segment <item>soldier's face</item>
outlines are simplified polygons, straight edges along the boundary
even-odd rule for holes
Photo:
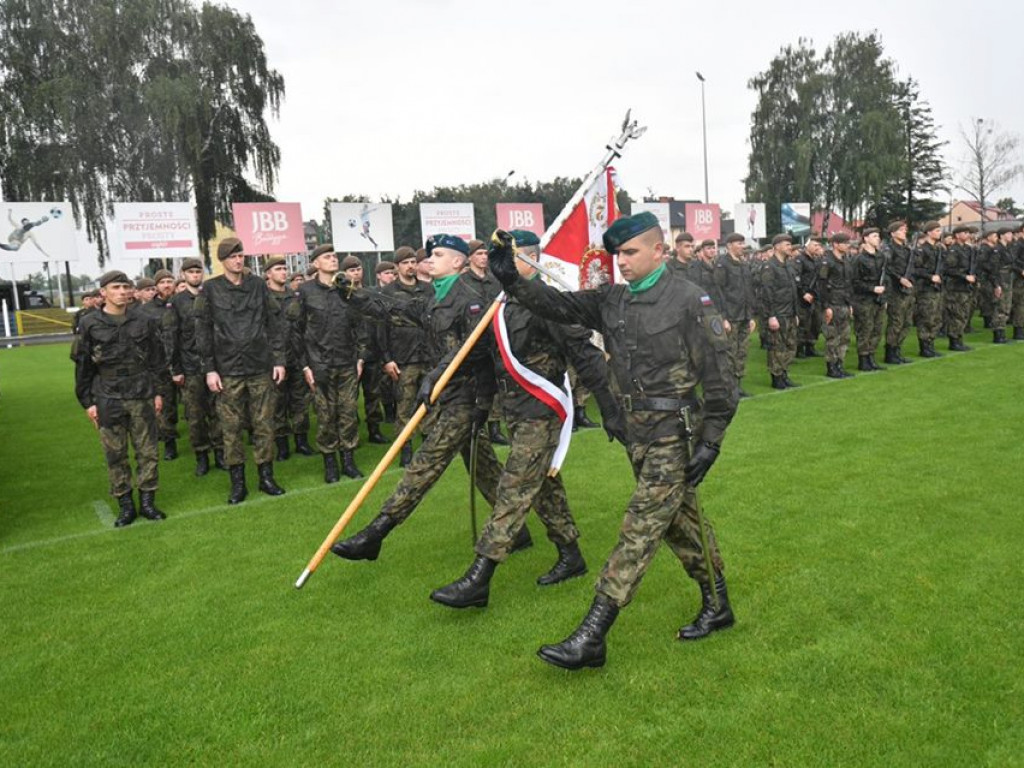
[[[872,233],[864,238],[865,243],[877,248],[880,242],[880,233]]]
[[[101,288],[101,294],[105,303],[110,306],[118,308],[122,308],[126,306],[130,300],[134,292],[134,287],[126,283],[115,282]]]
[[[156,293],[156,287],[146,287],[148,288],[139,289],[136,293],[138,300],[144,303],[152,300]]]
[[[287,281],[287,266],[283,264],[278,264],[266,271],[266,275],[269,282],[278,290],[283,288]]]
[[[941,234],[941,228],[935,228],[925,233],[926,238],[932,243],[936,243],[939,239]]]
[[[411,282],[415,277],[418,265],[414,257],[410,257],[398,263],[397,268],[399,276],[406,282]]]
[[[242,275],[245,265],[245,259],[244,254],[239,252],[231,255],[224,259],[222,263],[225,272],[236,275]]]
[[[334,252],[328,252],[318,256],[314,263],[314,265],[318,271],[323,272],[329,275],[335,275],[339,270],[339,262],[338,255]]]
[[[659,235],[656,239],[649,238],[647,233],[643,233],[623,244],[616,255],[617,262],[621,273],[626,281],[633,281],[642,280],[662,264],[664,245]]]
[[[692,259],[693,251],[693,246],[692,242],[684,241],[678,241],[676,244],[677,258],[678,258],[684,261],[688,261]]]
[[[487,250],[484,248],[479,248],[470,255],[470,262],[473,268],[478,271],[483,271],[487,269]]]
[[[300,285],[304,282],[304,278],[301,276],[295,276],[290,282],[290,287],[292,291],[297,291]]]
[[[458,274],[461,270],[465,262],[465,256],[458,251],[450,248],[439,247],[433,249],[425,263],[429,263],[429,274],[431,278],[436,279]]]
[[[907,226],[903,225],[897,229],[892,233],[892,238],[898,242],[901,243],[905,242],[907,235]]]
[[[197,287],[202,283],[203,277],[203,270],[199,268],[191,268],[184,271],[183,276],[187,284],[192,287]]]
[[[352,267],[345,270],[346,275],[352,283],[359,283],[361,284],[363,276],[363,270],[361,266]]]
[[[850,247],[848,243],[837,242],[833,244],[833,249],[835,253],[841,256],[845,256],[849,250]]]
[[[743,255],[744,247],[743,242],[732,242],[727,244],[727,250],[730,256],[735,259],[739,259]]]
[[[397,279],[397,271],[393,270],[387,270],[377,275],[378,282],[382,285],[387,285],[393,282]]]
[[[162,298],[166,298],[173,294],[174,288],[174,278],[163,278],[156,284],[156,291],[160,296]]]

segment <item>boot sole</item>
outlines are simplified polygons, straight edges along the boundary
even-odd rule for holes
[[[563,660],[545,653],[545,646],[536,651],[539,658],[547,663],[565,670],[576,671],[587,668],[599,668],[604,666],[607,658],[603,656],[597,659],[589,660],[576,664],[567,663]]]
[[[488,599],[478,600],[462,603],[448,600],[440,596],[435,593],[431,593],[430,598],[434,602],[452,608],[458,609],[471,608],[483,608],[488,606]]]
[[[559,578],[557,580],[547,581],[541,581],[545,576],[538,577],[536,583],[540,586],[552,586],[585,575],[588,571],[588,567],[581,568],[582,569]]]
[[[342,559],[353,561],[359,561],[363,560],[368,561],[373,561],[377,560],[379,556],[379,552],[372,555],[358,555],[354,556],[350,554],[341,552],[333,547],[329,550],[337,556]]]
[[[685,636],[682,629],[677,632],[676,639],[682,642],[694,641],[703,639],[716,632],[731,628],[736,623],[734,618],[727,623],[719,626],[709,628],[707,632],[702,634]]]

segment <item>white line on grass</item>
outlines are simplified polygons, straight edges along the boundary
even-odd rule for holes
[[[93,508],[101,524],[105,528],[112,528],[115,520],[114,516],[110,509],[109,505],[104,501],[97,500],[93,502]]]

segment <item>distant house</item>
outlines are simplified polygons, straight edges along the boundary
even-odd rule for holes
[[[953,201],[951,213],[939,220],[943,227],[947,230],[962,225],[978,225],[984,222],[1004,222],[1013,220],[1012,215],[1006,211],[993,206],[985,206],[984,213],[978,201]]]

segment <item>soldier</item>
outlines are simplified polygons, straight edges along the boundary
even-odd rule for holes
[[[1003,268],[1003,259],[999,249],[1000,241],[999,231],[992,229],[987,232],[982,232],[976,258],[977,269],[981,284],[981,291],[984,295],[980,299],[980,307],[985,319],[985,327],[993,329],[993,343],[1005,343],[1005,331],[1003,331],[1003,341],[1000,340],[1000,304],[1004,289],[1002,280]]]
[[[1000,290],[993,292],[993,306],[992,325],[994,333],[994,343],[1004,344],[1008,342],[1005,329],[1010,313],[1013,301],[1014,281],[1014,273],[1013,230],[1009,227],[1002,227],[997,230],[997,239],[996,252],[998,263],[998,277],[993,276],[993,282],[997,282]]]
[[[569,438],[565,422],[571,419],[571,393],[565,389],[567,360],[572,359],[582,381],[593,391],[601,407],[607,434],[625,443],[624,423],[621,411],[608,388],[607,369],[602,352],[590,342],[591,332],[578,326],[565,327],[537,317],[512,297],[507,300],[494,322],[499,352],[494,358],[505,417],[511,437],[511,449],[497,487],[497,502],[475,548],[477,556],[462,578],[431,593],[431,600],[455,608],[487,606],[490,582],[495,569],[509,557],[532,503],[547,529],[549,538],[558,548],[558,559],[552,568],[536,580],[539,585],[548,586],[585,574],[587,567],[577,542],[579,534],[570,511],[561,477],[556,473],[560,465],[555,452],[567,450]],[[538,236],[530,231],[514,230],[509,233],[520,250],[535,260],[540,254]],[[526,280],[537,278],[537,270],[518,259],[515,267]]]
[[[376,265],[375,273],[378,286],[382,288],[390,284],[396,280],[398,276],[397,269],[397,265],[391,261],[383,260]]]
[[[943,284],[942,277],[944,254],[939,239],[941,235],[941,225],[936,221],[928,221],[923,224],[921,229],[924,239],[914,254],[914,265],[913,269],[915,304],[914,321],[918,334],[920,357],[931,358],[942,356],[935,350],[934,341],[942,323],[942,314]]]
[[[379,337],[379,325],[375,319],[367,317],[357,317],[356,322],[356,330],[357,342],[363,362],[357,384],[362,390],[369,442],[375,444],[385,444],[389,442],[381,433],[380,428],[383,418],[383,406],[379,383],[383,376]],[[356,287],[363,287],[363,266],[359,258],[349,253],[341,262],[341,270]]]
[[[719,309],[722,315],[728,343],[730,368],[735,379],[739,397],[750,397],[742,388],[741,381],[745,374],[749,337],[756,327],[754,319],[755,305],[752,274],[749,263],[743,258],[745,239],[741,233],[732,233],[726,237],[726,253],[717,258],[714,268],[714,280],[720,302]]]
[[[850,265],[851,283],[853,294],[854,321],[859,361],[858,370],[865,371],[885,370],[873,359],[882,334],[882,325],[886,312],[886,304],[889,293],[885,257],[879,250],[881,239],[880,230],[874,227],[863,230],[860,252]]]
[[[120,513],[115,522],[116,528],[132,524],[138,513],[150,520],[165,520],[165,514],[155,506],[155,494],[158,488],[158,453],[156,417],[163,405],[155,387],[155,379],[166,367],[165,351],[159,328],[145,313],[127,311],[131,283],[125,273],[115,270],[106,273],[99,279],[104,308],[85,317],[81,324],[75,375],[76,397],[99,432],[107,463],[111,495],[117,499]],[[135,508],[132,489],[132,476],[128,453],[129,439],[134,449],[137,469],[136,482],[139,492],[139,511]]]
[[[972,349],[963,343],[963,335],[968,327],[972,309],[973,295],[977,288],[976,265],[976,254],[970,242],[970,227],[962,224],[953,230],[954,243],[944,255],[943,268],[945,279],[945,289],[943,306],[944,322],[949,338],[949,351],[969,351]]]
[[[670,254],[666,254],[666,262],[670,268],[681,268],[684,270],[688,268],[693,259],[694,241],[693,235],[687,232],[683,232],[675,237],[675,254],[674,258],[670,258]]]
[[[140,308],[159,327],[165,348],[165,360],[170,360],[173,342],[174,322],[173,312],[168,300],[173,296],[174,277],[166,268],[156,271],[151,287],[146,279],[138,281],[145,286],[142,290],[143,295]],[[157,393],[161,396],[163,407],[157,418],[159,440],[164,443],[164,460],[173,460],[178,457],[177,446],[177,390],[169,368],[161,372],[155,383]]]
[[[419,324],[400,318],[385,321],[382,349],[383,371],[397,386],[397,405],[395,423],[396,434],[401,432],[417,407],[416,395],[423,377],[431,366],[426,331]],[[397,301],[419,301],[425,303],[429,297],[430,285],[416,278],[418,263],[415,250],[407,246],[401,246],[395,252],[398,274],[398,279],[382,289],[382,293]],[[403,468],[412,461],[412,440],[402,446],[400,463]]]
[[[822,320],[821,302],[818,297],[818,281],[823,251],[823,238],[813,237],[807,241],[804,249],[796,254],[794,265],[797,279],[799,296],[798,309],[798,334],[796,358],[820,357],[814,348],[821,332]]]
[[[717,290],[714,277],[714,262],[716,247],[714,240],[703,240],[697,251],[697,258],[691,260],[685,275],[689,280],[705,290],[715,303],[719,306],[716,294]]]
[[[286,353],[286,375],[284,381],[277,385],[275,395],[275,442],[277,449],[275,461],[284,461],[290,458],[289,436],[294,435],[296,454],[309,456],[314,453],[308,443],[310,390],[305,381],[299,361],[298,345],[302,342],[293,331],[293,315],[288,310],[291,304],[297,301],[297,295],[287,289],[288,276],[286,260],[278,255],[268,259],[264,267],[264,273],[270,294],[276,303],[281,317],[285,325]]]
[[[907,242],[907,222],[897,221],[889,224],[890,239],[879,247],[886,265],[887,282],[893,289],[886,292],[887,301],[886,310],[887,319],[885,356],[884,361],[888,364],[905,364],[912,361],[902,356],[901,347],[908,333],[914,312],[916,293],[913,280],[914,256]]]
[[[427,260],[427,252],[425,248],[419,248],[416,252],[417,269],[416,276],[419,281],[429,284],[433,282],[430,272],[431,265]]]
[[[209,471],[209,452],[213,449],[216,467],[226,470],[223,449],[223,437],[216,414],[215,396],[207,386],[196,339],[195,306],[202,287],[204,274],[203,263],[197,258],[185,258],[181,264],[187,290],[174,296],[170,302],[172,326],[170,337],[170,371],[173,383],[181,390],[190,441],[196,457],[195,476],[205,476]]]
[[[1016,230],[1016,237],[1011,247],[1013,258],[1012,266],[1013,270],[1013,292],[1012,297],[1010,319],[1014,328],[1013,341],[1024,341],[1024,224]]]
[[[383,365],[384,361],[383,350],[386,343],[386,323],[378,323],[377,329],[378,348],[381,354],[381,372],[378,382],[378,387],[384,412],[384,423],[394,424],[396,419],[397,403],[395,385],[395,379],[388,374]],[[384,260],[378,263],[375,270],[378,289],[382,289],[398,279],[397,266],[393,261]]]
[[[788,369],[794,359],[797,340],[797,315],[798,293],[795,270],[790,258],[792,238],[788,233],[775,235],[772,241],[773,253],[756,276],[761,316],[765,318],[767,330],[767,363],[772,382],[772,388],[780,390],[800,386],[788,378]]]
[[[290,275],[288,281],[288,287],[292,294],[297,294],[299,286],[305,281],[305,275],[301,272],[295,272]]]
[[[663,260],[664,238],[655,216],[647,212],[616,220],[604,235],[604,248],[615,257],[626,284],[605,285],[593,290],[563,293],[539,281],[520,278],[507,234],[491,251],[491,266],[510,294],[537,315],[560,323],[579,323],[603,334],[626,414],[627,447],[638,483],[625,513],[619,539],[603,569],[590,610],[577,629],[561,643],[543,646],[537,653],[544,661],[568,669],[603,666],[606,657],[605,638],[620,610],[630,603],[661,541],[665,541],[700,588],[703,603],[696,618],[677,632],[680,640],[695,640],[734,624],[723,573],[724,567],[711,526],[704,520],[709,551],[702,550],[701,519],[695,489],[717,458],[724,433],[739,402],[729,367],[724,325],[709,296],[674,270],[668,270]],[[699,433],[688,428],[699,423]],[[703,402],[696,396],[700,384]]]
[[[336,542],[331,549],[337,556],[351,560],[376,560],[384,538],[411,515],[457,453],[462,453],[465,464],[469,466],[471,435],[477,433],[476,484],[493,508],[501,468],[483,426],[487,420],[495,387],[489,340],[485,338],[476,345],[452,377],[437,401],[436,420],[423,443],[413,456],[396,489],[384,503],[379,513],[364,529],[348,539]],[[418,322],[425,328],[434,368],[424,376],[418,394],[420,402],[429,403],[432,389],[445,368],[487,310],[484,301],[459,275],[469,255],[469,245],[459,237],[439,233],[428,240],[424,263],[428,263],[433,281],[433,296],[412,300],[402,300],[388,294],[352,289],[347,280],[341,282],[339,294],[360,312],[369,313],[378,318]]]
[[[155,281],[150,278],[143,277],[134,282],[134,292],[132,292],[132,299],[129,304],[143,305],[148,303],[155,297],[156,293]]]
[[[817,283],[820,304],[824,309],[823,316],[826,345],[826,375],[830,378],[839,379],[850,378],[854,375],[845,370],[844,363],[850,340],[850,327],[853,310],[847,253],[850,239],[849,235],[839,232],[832,235],[832,250],[826,252],[821,262]]]
[[[364,373],[365,345],[361,335],[361,322],[357,314],[344,304],[334,286],[334,281],[339,272],[339,258],[332,244],[323,244],[313,251],[311,262],[318,269],[316,278],[303,283],[299,290],[297,301],[289,307],[289,316],[298,340],[298,364],[307,385],[313,393],[313,400],[318,422],[316,441],[324,463],[324,482],[330,484],[338,482],[340,478],[337,454],[341,453],[341,472],[352,479],[364,476],[354,462],[354,451],[358,445],[358,393],[359,379]],[[350,268],[355,277],[357,271]]]
[[[264,282],[253,275],[244,273],[245,263],[242,242],[236,238],[226,238],[218,246],[217,254],[225,273],[206,281],[194,307],[197,343],[208,389],[217,395],[216,407],[223,434],[225,458],[229,468],[231,483],[228,504],[238,504],[247,497],[244,468],[245,450],[242,433],[247,419],[250,427],[261,492],[275,497],[285,492],[275,483],[273,472],[275,386],[285,378],[285,327],[277,306]]]

